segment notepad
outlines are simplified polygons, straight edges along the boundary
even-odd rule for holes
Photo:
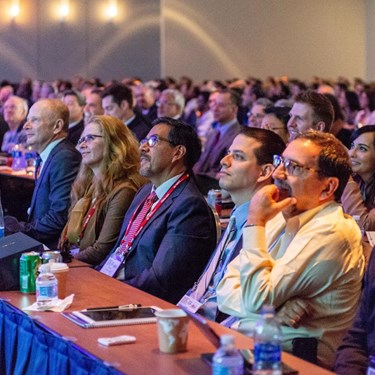
[[[161,308],[154,306],[150,306],[148,307],[141,307],[130,311],[113,309],[114,310],[80,311],[66,312],[60,313],[66,318],[78,325],[84,328],[109,327],[112,326],[133,325],[156,323],[155,311],[161,311]]]

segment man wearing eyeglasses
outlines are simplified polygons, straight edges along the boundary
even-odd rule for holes
[[[216,244],[216,229],[212,212],[204,198],[199,192],[191,176],[191,171],[200,154],[200,142],[195,132],[188,124],[167,117],[155,120],[147,137],[140,142],[141,160],[140,174],[152,181],[138,192],[126,214],[118,241],[111,253],[99,268],[101,272],[124,281],[129,284],[163,299],[176,303],[199,276],[208,260]]]
[[[276,155],[274,159],[274,185],[268,185],[255,194],[250,204],[247,222],[243,232],[243,248],[237,258],[229,264],[227,273],[217,289],[219,310],[238,318],[234,326],[244,329],[251,329],[259,316],[263,304],[272,304],[278,310],[283,310],[294,317],[289,326],[283,325],[283,350],[307,354],[319,364],[328,367],[332,367],[335,351],[353,318],[360,293],[364,264],[361,243],[361,233],[354,220],[345,214],[338,202],[351,172],[348,155],[344,147],[333,135],[311,130],[300,135],[288,145],[282,156]]]
[[[68,134],[69,112],[67,107],[62,101],[55,99],[45,99],[37,102],[31,107],[25,124],[23,128],[26,134],[28,145],[33,147],[38,152],[40,163],[37,172],[37,178],[29,210],[29,215],[27,223],[19,222],[13,217],[5,217],[5,226],[8,234],[21,231],[43,243],[51,249],[55,249],[61,232],[67,221],[70,204],[70,198],[71,186],[76,176],[81,160],[81,156],[72,143],[66,139]]]

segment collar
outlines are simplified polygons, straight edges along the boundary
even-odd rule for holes
[[[124,121],[125,125],[126,125],[128,126],[135,118],[136,117],[134,113],[133,116],[132,116],[126,120]]]
[[[237,123],[237,118],[235,117],[234,119],[228,122],[223,124],[219,123],[218,122],[218,126],[216,126],[216,131],[217,129],[220,133],[220,135],[222,135],[224,134],[232,127]]]
[[[68,127],[70,129],[79,124],[82,120],[81,118],[80,120],[70,123]]]
[[[177,175],[173,177],[166,181],[157,188],[155,190],[155,186],[152,187],[152,191],[154,190],[158,198],[159,201],[164,195],[171,187],[185,172],[182,173]]]
[[[46,160],[48,159],[49,155],[54,148],[56,146],[66,138],[60,138],[48,144],[48,146],[40,153],[40,157],[42,161],[42,169],[44,165]]]

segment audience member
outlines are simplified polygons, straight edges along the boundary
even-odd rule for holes
[[[118,118],[124,122],[135,135],[139,141],[145,137],[151,128],[151,123],[139,113],[133,111],[133,97],[131,89],[122,84],[113,84],[102,91],[102,101],[105,114],[111,116]]]
[[[11,153],[12,149],[14,145],[19,144],[24,145],[26,142],[26,136],[25,132],[22,128],[28,113],[28,106],[26,100],[17,96],[10,96],[7,100],[4,105],[4,119],[8,126],[9,130],[5,132],[1,148],[1,151]]]
[[[351,170],[346,149],[333,135],[311,130],[300,135],[288,145],[282,156],[274,156],[274,173],[275,185],[269,185],[256,192],[250,203],[247,223],[243,231],[243,247],[238,256],[228,266],[227,272],[217,289],[219,309],[239,319],[239,328],[251,328],[260,315],[263,304],[273,304],[277,310],[296,299],[306,299],[311,310],[310,316],[299,317],[297,328],[282,325],[283,349],[292,352],[293,339],[311,337],[317,340],[317,363],[326,367],[332,367],[334,353],[353,318],[360,293],[364,263],[361,244],[361,233],[355,221],[344,213],[338,201],[350,175]]]
[[[345,120],[348,124],[353,125],[355,124],[355,119],[359,110],[361,109],[360,106],[359,100],[357,94],[353,91],[341,91],[338,97],[337,98],[338,100],[345,117]]]
[[[83,111],[85,105],[85,101],[83,97],[78,93],[72,90],[69,90],[64,93],[63,101],[69,109],[69,119],[68,140],[75,145],[80,137],[84,128]]]
[[[196,126],[197,133],[202,142],[203,148],[205,147],[206,140],[207,134],[210,130],[214,119],[213,114],[209,107],[209,103],[210,93],[207,91],[201,91],[198,95],[197,100],[196,119],[197,117]]]
[[[262,121],[261,126],[263,129],[267,129],[272,131],[279,135],[286,144],[289,140],[289,136],[287,124],[289,120],[290,116],[289,117],[290,108],[286,107],[278,107],[270,107],[265,109],[265,115]]]
[[[345,118],[340,106],[335,96],[328,94],[324,94],[332,104],[334,111],[334,117],[332,125],[330,129],[330,133],[331,133],[344,144],[345,147],[349,149],[351,145],[351,141],[350,140],[352,132],[347,128],[347,124],[345,122]]]
[[[375,89],[367,89],[360,94],[359,98],[361,109],[357,114],[355,121],[355,127],[359,128],[365,125],[375,125]]]
[[[158,118],[153,124],[147,138],[141,141],[141,175],[152,181],[138,192],[126,214],[117,243],[102,267],[101,272],[113,276],[149,293],[176,304],[184,293],[200,275],[216,244],[216,231],[212,212],[204,198],[199,192],[191,176],[191,171],[200,154],[200,142],[194,130],[186,124],[170,118]]]
[[[266,98],[258,98],[254,103],[249,113],[248,114],[248,126],[250,127],[261,128],[262,121],[264,117],[266,112],[265,111],[266,109],[273,106],[273,102]]]
[[[93,116],[104,115],[104,110],[102,106],[101,89],[96,88],[89,91],[87,95],[86,96],[86,103],[84,107],[84,122],[85,126],[87,125]]]
[[[216,127],[210,130],[210,131],[207,135],[207,140],[205,148],[199,160],[194,167],[194,172],[197,174],[210,177],[215,178],[220,169],[220,160],[226,155],[227,151],[234,139],[241,129],[241,125],[237,122],[237,112],[240,102],[240,98],[237,93],[228,89],[224,89],[214,96],[215,98],[212,104],[212,108],[214,120],[216,123]]]
[[[294,140],[300,133],[310,129],[318,130],[324,132],[329,132],[334,119],[334,111],[332,105],[326,97],[311,90],[298,94],[295,98],[295,102],[290,112],[290,118],[288,122],[288,128],[290,137],[289,141]]]
[[[371,125],[367,125],[354,131],[351,138],[352,142],[349,152],[354,177],[350,179],[343,193],[341,201],[345,212],[353,216],[359,216],[358,222],[361,228],[366,231],[375,231],[375,126]]]
[[[141,112],[143,116],[147,117],[150,122],[154,121],[157,117],[157,107],[156,103],[155,94],[153,88],[147,85],[143,84],[141,85],[135,86],[134,91],[134,96],[136,101],[136,105],[137,109]]]
[[[161,94],[157,103],[158,108],[157,113],[158,117],[168,117],[179,120],[183,118],[184,109],[185,105],[185,101],[184,97],[181,92],[176,89],[165,89]]]
[[[235,205],[230,218],[228,225],[203,273],[198,280],[178,304],[193,312],[198,312],[205,315],[208,319],[221,321],[221,317],[217,316],[216,287],[225,273],[228,263],[236,257],[242,247],[242,230],[246,222],[249,203],[256,192],[262,187],[272,182],[273,163],[273,154],[281,154],[285,148],[285,144],[279,136],[267,130],[244,127],[234,140],[227,154],[221,161],[221,169],[219,173],[219,185],[229,193]]]
[[[36,171],[37,179],[29,210],[29,217],[27,222],[18,222],[14,217],[5,217],[5,228],[8,233],[21,231],[45,244],[51,249],[55,249],[61,232],[67,220],[70,203],[70,194],[72,183],[76,177],[81,159],[80,155],[71,142],[66,139],[68,133],[69,115],[69,110],[62,101],[55,99],[43,99],[34,104],[30,109],[24,128],[27,138],[27,144],[35,149],[40,156],[40,164]]]
[[[352,325],[346,334],[341,345],[339,347],[337,352],[334,370],[337,375],[360,375],[371,374],[371,372],[367,372],[370,362],[370,356],[375,355],[375,252],[373,250],[364,279],[364,286],[359,307]]]
[[[118,119],[108,116],[92,116],[90,122],[86,125],[81,137],[78,141],[78,148],[82,156],[82,163],[77,177],[72,188],[72,204],[68,222],[64,229],[60,241],[59,248],[65,251],[71,250],[75,257],[85,262],[96,265],[103,261],[115,244],[117,240],[124,216],[137,191],[145,182],[139,173],[140,160],[137,141],[130,130]]]

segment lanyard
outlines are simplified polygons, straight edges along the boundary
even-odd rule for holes
[[[86,217],[82,227],[81,232],[79,236],[79,239],[80,241],[83,237],[84,232],[91,218],[94,214],[96,210],[97,206],[97,201],[95,201],[94,205],[91,207]]]
[[[139,227],[133,237],[129,239],[126,238],[129,232],[130,228],[134,221],[141,208],[144,204],[147,198],[147,197],[139,204],[137,208],[134,212],[127,226],[124,237],[122,239],[119,248],[123,248],[120,253],[124,256],[130,250],[132,245],[137,237],[151,218],[179,185],[189,177],[189,173],[184,173],[169,189],[159,201],[156,205],[144,219],[141,223]]]

